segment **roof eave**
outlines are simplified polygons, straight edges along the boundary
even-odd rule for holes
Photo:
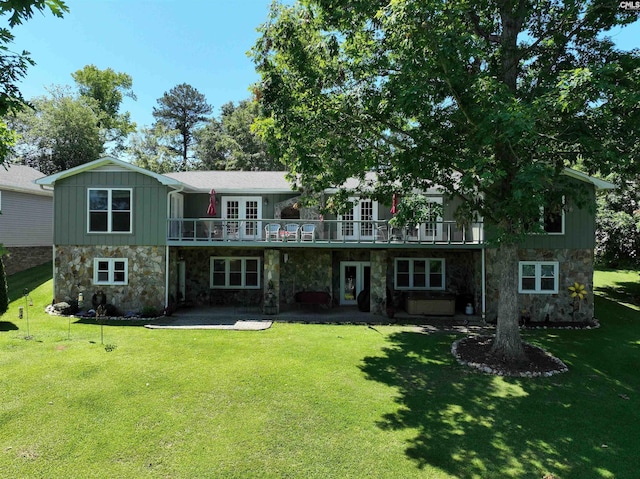
[[[34,183],[44,186],[54,186],[56,181],[84,172],[89,171],[108,164],[112,164],[141,174],[155,178],[159,182],[164,185],[174,187],[184,187],[183,183],[172,178],[159,174],[150,171],[112,157],[105,157],[69,169],[58,173],[34,180]]]

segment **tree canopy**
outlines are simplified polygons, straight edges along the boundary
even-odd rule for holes
[[[156,124],[162,124],[166,129],[179,131],[181,141],[170,145],[171,150],[181,155],[182,163],[178,169],[185,170],[189,168],[190,150],[194,142],[195,129],[202,123],[206,121],[212,110],[211,106],[207,103],[205,96],[189,84],[183,83],[172,88],[169,92],[165,92],[162,97],[157,100],[158,106],[153,108],[153,115],[156,119]]]
[[[105,130],[105,137],[107,142],[114,142],[116,151],[123,149],[123,143],[129,134],[136,130],[136,125],[131,121],[129,112],[120,113],[120,109],[123,99],[127,96],[135,101],[136,97],[132,89],[133,83],[131,76],[125,73],[117,72],[110,68],[102,70],[93,65],[88,65],[71,74],[78,88],[80,95],[92,98],[96,100],[100,117],[99,126]]]
[[[57,87],[49,95],[32,99],[33,108],[26,109],[12,118],[11,125],[18,133],[20,137],[14,149],[14,157],[19,162],[33,167],[46,174],[51,174],[95,160],[103,154],[105,141],[104,131],[99,127],[101,117],[95,99],[79,95],[75,95],[67,89]]]
[[[11,29],[16,26],[31,18],[36,11],[50,10],[52,14],[58,17],[62,17],[64,13],[68,12],[68,8],[63,0],[0,0],[0,17],[7,15],[9,28],[0,27],[0,164],[4,163],[16,139],[15,133],[9,129],[4,119],[7,114],[22,110],[26,103],[18,86],[19,81],[26,75],[28,67],[35,64],[26,50],[19,53],[11,51],[9,46],[15,39]]]
[[[577,196],[562,177],[563,168],[578,163],[595,172],[636,164],[637,149],[629,138],[637,138],[639,118],[640,55],[617,51],[605,33],[612,27],[633,22],[638,16],[606,1],[518,1],[450,2],[406,0],[383,2],[364,0],[307,0],[292,6],[275,5],[251,53],[263,80],[257,92],[264,110],[259,129],[269,143],[273,157],[281,157],[298,180],[313,190],[340,185],[351,176],[363,178],[366,171],[378,173],[375,195],[389,199],[391,191],[408,191],[437,185],[464,200],[458,212],[460,217],[481,216],[496,226],[496,245],[501,268],[497,334],[493,346],[495,354],[513,361],[524,357],[517,321],[517,241],[525,233],[536,229],[541,209],[552,195]]]
[[[230,102],[222,106],[220,119],[212,119],[201,129],[196,133],[197,143],[195,150],[195,155],[198,161],[198,169],[219,170],[259,170],[266,171],[282,169],[282,165],[276,161],[268,154],[266,143],[252,130],[252,126],[259,113],[259,106],[257,102],[249,100],[243,100],[237,106]]]

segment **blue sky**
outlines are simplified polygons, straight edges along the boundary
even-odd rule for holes
[[[126,101],[121,110],[131,112],[132,119],[140,126],[153,124],[152,110],[164,92],[181,83],[188,83],[203,93],[217,116],[221,105],[230,101],[237,102],[250,96],[249,86],[258,80],[252,61],[246,54],[259,36],[255,29],[266,21],[272,0],[65,0],[71,11],[62,19],[38,13],[30,20],[15,29],[14,50],[28,50],[38,65],[29,68],[26,79],[21,83],[21,90],[26,98],[46,94],[45,88],[51,85],[73,85],[72,73],[89,64],[129,74],[133,80],[133,89],[138,101]]]
[[[152,109],[164,92],[181,83],[188,83],[204,94],[218,116],[221,105],[230,101],[237,102],[250,96],[249,86],[259,79],[247,54],[257,38],[256,28],[266,21],[271,0],[65,0],[71,11],[62,19],[40,14],[15,29],[15,50],[28,50],[37,64],[29,69],[26,79],[21,83],[21,89],[26,99],[45,94],[47,86],[74,84],[70,74],[89,64],[130,74],[137,101],[126,100],[121,110],[131,112],[132,119],[140,126],[153,124]],[[617,45],[624,50],[640,47],[640,20],[632,25],[609,34]]]

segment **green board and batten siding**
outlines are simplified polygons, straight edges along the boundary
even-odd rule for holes
[[[595,245],[595,190],[593,186],[585,184],[576,180],[576,185],[581,184],[587,189],[587,197],[583,204],[579,205],[571,199],[567,199],[567,203],[565,207],[564,230],[564,234],[539,234],[531,235],[523,241],[522,247],[532,249],[593,249]]]
[[[108,245],[112,246],[131,245],[157,246],[166,244],[167,193],[169,189],[152,177],[129,171],[89,171],[56,181],[54,243],[58,245]],[[87,233],[87,218],[88,188],[131,188],[133,201],[133,233]]]

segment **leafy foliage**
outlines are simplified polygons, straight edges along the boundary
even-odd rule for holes
[[[46,174],[51,174],[95,160],[103,153],[105,141],[104,131],[99,126],[101,118],[96,101],[92,98],[74,95],[68,90],[58,88],[51,91],[50,96],[32,99],[33,107],[16,115],[12,122],[13,126],[20,134],[20,138],[14,150],[16,160],[33,167]]]
[[[178,170],[189,170],[189,163],[190,149],[194,142],[195,130],[198,125],[207,120],[212,110],[202,93],[190,85],[183,83],[172,88],[169,92],[165,92],[162,97],[157,100],[158,106],[153,108],[153,115],[156,119],[156,125],[160,124],[168,130],[177,130],[180,135],[180,141],[172,142],[169,146],[170,150],[181,155],[182,163],[178,166]]]
[[[117,72],[110,68],[102,70],[93,65],[87,65],[83,68],[71,74],[77,85],[80,95],[94,99],[97,103],[100,118],[99,127],[105,130],[105,137],[107,142],[115,142],[115,151],[122,150],[124,141],[128,135],[136,129],[135,123],[131,122],[129,112],[119,113],[120,107],[124,97],[136,99],[132,89],[133,82],[131,76],[125,73]]]
[[[626,181],[617,175],[607,178],[617,184],[618,188],[598,198],[596,237],[597,235],[596,260],[603,266],[616,268],[623,267],[634,268],[640,266],[640,193],[637,187],[637,181]]]
[[[169,146],[179,140],[179,133],[175,130],[170,130],[158,123],[151,127],[145,127],[132,136],[126,150],[131,157],[132,164],[160,174],[175,171],[176,164],[179,163],[179,158]]]
[[[564,168],[580,161],[592,172],[636,165],[638,151],[632,140],[640,128],[639,90],[640,80],[640,54],[617,51],[603,34],[614,26],[635,22],[636,14],[596,1],[560,2],[451,2],[404,0],[392,2],[309,0],[292,6],[274,5],[251,54],[263,79],[258,92],[264,111],[259,130],[269,144],[273,156],[282,158],[294,177],[313,191],[342,186],[349,177],[364,179],[367,171],[378,173],[377,191],[392,188],[404,193],[438,184],[449,194],[463,199],[460,215],[479,215],[495,225],[501,273],[496,353],[510,359],[522,359],[517,321],[516,241],[533,229],[549,196],[574,198],[576,193],[562,175]]]
[[[68,12],[68,8],[63,0],[0,0],[0,17],[9,14],[9,28],[0,27],[0,117],[3,117],[9,113],[21,111],[26,103],[18,87],[18,83],[26,74],[28,67],[35,64],[27,51],[17,53],[10,50],[9,46],[15,39],[11,29],[16,26],[31,18],[36,11],[42,11],[49,9],[56,17],[62,17],[64,13]],[[0,164],[4,163],[11,148],[15,143],[15,136],[8,128],[4,121],[0,121]]]
[[[259,106],[257,102],[243,99],[236,107],[231,101],[221,107],[222,112],[219,120],[214,118],[196,133],[197,144],[195,150],[195,155],[199,162],[196,168],[210,170],[259,170],[266,171],[282,169],[282,165],[276,161],[268,154],[266,144],[252,129],[253,122],[259,115]]]

